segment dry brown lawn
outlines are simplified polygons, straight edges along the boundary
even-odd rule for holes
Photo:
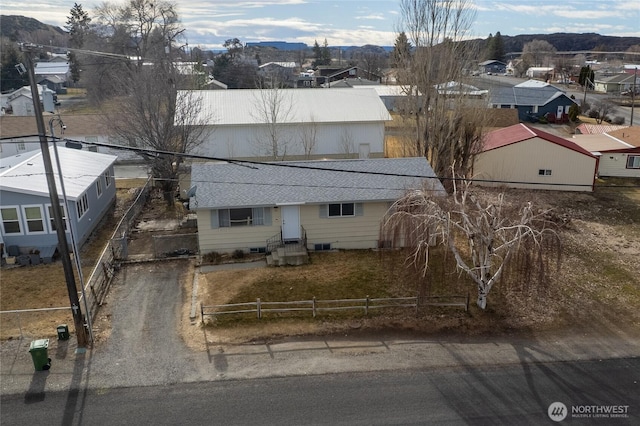
[[[450,270],[434,268],[432,294],[471,294],[471,309],[467,314],[461,308],[432,308],[422,310],[418,318],[410,311],[386,312],[365,318],[362,314],[322,315],[313,320],[308,314],[292,317],[281,315],[259,321],[251,317],[225,319],[203,328],[192,326],[185,320],[185,341],[199,346],[204,332],[210,342],[235,342],[279,337],[287,335],[323,334],[349,330],[409,329],[425,332],[451,331],[470,334],[538,330],[561,327],[585,327],[611,333],[620,328],[631,330],[640,328],[640,232],[640,186],[628,187],[629,181],[609,179],[594,194],[509,191],[506,198],[531,200],[541,206],[552,206],[558,214],[570,218],[569,225],[560,232],[565,249],[561,268],[545,289],[529,288],[521,283],[497,284],[490,294],[487,312],[479,311],[473,304],[474,288],[467,279]],[[253,301],[257,298],[273,301],[285,300],[355,298],[416,295],[419,279],[403,271],[401,253],[382,254],[372,251],[313,254],[310,266],[217,272],[201,275],[197,301],[206,305]],[[60,262],[28,268],[2,269],[0,277],[0,310],[68,306],[68,299]],[[19,325],[26,335],[55,335],[56,324],[71,323],[71,315],[65,312],[22,316],[19,324],[16,315],[3,315],[0,319],[0,338],[15,337]],[[83,249],[82,256],[86,278],[96,258],[113,229],[112,223],[101,230]],[[186,319],[191,305],[191,277],[184,281],[183,311]],[[134,190],[121,188],[118,195],[121,200],[133,196]],[[435,257],[435,264],[445,264]]]

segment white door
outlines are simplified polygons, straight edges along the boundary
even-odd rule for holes
[[[564,107],[562,106],[558,106],[557,109],[557,113],[556,117],[557,119],[561,119],[564,111]]]
[[[301,238],[300,231],[301,231],[300,222],[299,206],[281,206],[282,224],[282,237],[284,241],[291,240],[296,240]]]

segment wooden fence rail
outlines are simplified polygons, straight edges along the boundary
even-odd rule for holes
[[[465,296],[454,295],[456,296],[436,296],[426,297],[427,301],[422,301],[417,297],[385,298],[373,298],[367,297],[360,299],[350,299],[318,300],[314,298],[309,300],[265,302],[258,298],[253,302],[205,306],[201,304],[201,315],[202,321],[208,316],[217,316],[231,314],[255,313],[258,319],[262,318],[264,313],[307,312],[311,312],[314,319],[319,312],[354,310],[362,310],[365,315],[369,315],[369,310],[395,308],[414,308],[417,315],[419,306],[459,306],[468,311],[469,301],[469,295]]]

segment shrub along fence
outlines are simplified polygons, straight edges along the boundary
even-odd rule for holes
[[[324,312],[354,310],[361,311],[367,316],[370,310],[397,308],[413,308],[417,314],[419,306],[448,306],[463,307],[467,312],[469,305],[469,295],[463,296],[453,295],[451,296],[432,296],[425,298],[412,297],[392,298],[372,298],[368,296],[362,299],[352,299],[318,300],[314,298],[309,300],[278,302],[264,302],[259,298],[254,302],[249,302],[207,306],[201,305],[201,316],[203,323],[206,316],[217,316],[233,314],[255,314],[258,319],[263,319],[263,314],[272,313],[309,312],[315,318],[317,314]]]

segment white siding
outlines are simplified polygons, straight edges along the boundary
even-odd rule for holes
[[[626,166],[629,154],[621,153],[606,153],[606,152],[601,155],[599,162],[598,171],[599,176],[622,177],[633,177],[640,178],[640,169],[627,169]],[[640,153],[636,154],[630,154],[640,156]]]
[[[487,151],[477,155],[474,161],[474,178],[492,180],[516,182],[532,182],[540,184],[513,183],[477,183],[486,186],[505,186],[515,188],[522,188],[573,191],[591,191],[595,173],[596,159],[539,138],[527,140]],[[543,176],[539,175],[540,169],[551,170],[551,175]],[[573,184],[576,186],[546,185],[546,183],[553,184]]]
[[[286,159],[304,159],[303,134],[313,127],[316,132],[315,144],[311,158],[326,156],[357,157],[359,144],[369,144],[371,157],[384,157],[384,123],[380,121],[371,123],[347,123],[288,125],[278,128],[280,144],[279,152],[286,152]],[[251,126],[213,126],[209,132],[209,138],[194,150],[195,154],[214,157],[231,158],[269,158],[266,144],[269,144],[268,127],[264,125],[253,125]]]

